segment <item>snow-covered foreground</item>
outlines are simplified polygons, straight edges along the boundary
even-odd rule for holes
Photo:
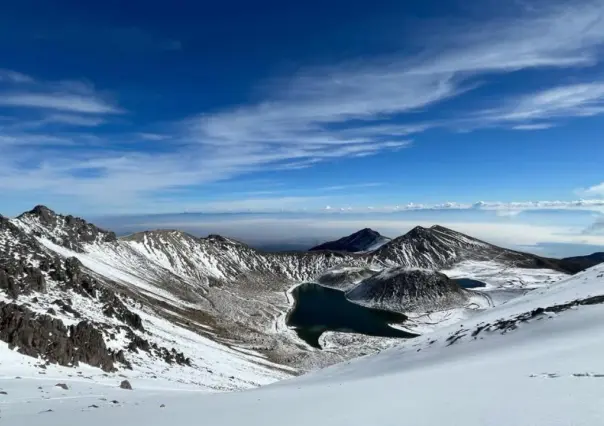
[[[105,426],[109,424],[181,425],[265,425],[269,424],[308,425],[438,425],[445,424],[469,426],[502,425],[604,425],[604,304],[590,299],[592,304],[550,309],[546,308],[604,294],[604,264],[560,282],[551,284],[475,316],[465,321],[409,341],[396,348],[252,391],[217,394],[205,394],[183,390],[151,389],[143,382],[132,381],[133,391],[118,389],[116,383],[89,383],[84,379],[73,378],[67,390],[54,387],[54,382],[37,377],[17,379],[10,377],[0,378],[0,415],[3,423],[19,425],[72,425]]]

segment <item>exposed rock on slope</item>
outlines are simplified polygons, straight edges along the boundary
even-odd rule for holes
[[[77,366],[80,362],[99,367],[106,371],[113,371],[116,360],[125,363],[123,351],[114,353],[106,347],[102,334],[90,323],[83,321],[69,327],[65,326],[61,320],[43,314],[39,315],[34,313],[22,306],[0,302],[0,340],[7,342],[10,349],[16,349],[23,354],[35,357],[41,357],[46,361],[66,366]]]
[[[365,306],[399,312],[425,312],[436,311],[460,307],[467,303],[471,294],[445,275],[437,272],[417,269],[408,269],[397,267],[380,272],[371,277],[364,280],[346,293],[347,299]]]
[[[28,212],[24,213],[18,217],[19,221],[25,228],[30,227],[32,232],[35,236],[45,237],[57,244],[75,251],[82,251],[82,244],[89,243],[98,243],[116,241],[117,237],[113,232],[103,230],[79,218],[69,215],[65,216],[59,215],[44,206],[38,205]]]
[[[350,235],[337,240],[324,243],[310,249],[310,251],[319,251],[324,250],[350,252],[360,252],[374,250],[390,241],[390,239],[369,228],[365,228]]]
[[[131,288],[114,281],[103,267],[96,271],[87,268],[76,256],[85,257],[90,247],[101,245],[115,246],[119,242],[110,237],[91,237],[87,230],[93,232],[97,228],[79,219],[71,220],[40,206],[35,213],[12,220],[0,216],[0,339],[22,354],[42,359],[46,362],[75,367],[81,362],[110,371],[118,367],[130,368],[134,364],[146,364],[157,371],[167,371],[170,365],[193,367],[193,363],[189,357],[173,347],[175,343],[172,337],[165,339],[155,324],[163,322],[162,313],[171,320],[171,333],[187,333],[178,324],[185,321],[174,318],[164,311],[161,305],[148,304],[148,299]],[[133,305],[143,309],[152,321],[147,320],[148,330],[139,314],[133,311]],[[50,242],[52,240],[66,244],[74,250]],[[60,233],[55,235],[56,224],[61,224]],[[70,236],[68,240],[56,238],[56,235]],[[47,248],[45,243],[59,251]]]

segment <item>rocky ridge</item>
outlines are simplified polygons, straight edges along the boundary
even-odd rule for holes
[[[190,352],[176,350],[172,341],[146,325],[162,321],[185,333],[194,333],[196,339],[209,339],[227,348],[243,347],[259,354],[270,362],[308,369],[388,347],[392,341],[367,338],[363,336],[333,337],[341,352],[308,350],[285,326],[283,318],[291,306],[286,291],[301,282],[317,281],[325,285],[347,290],[361,282],[368,282],[384,269],[418,267],[437,269],[468,259],[487,259],[533,267],[549,265],[549,260],[496,247],[442,227],[417,228],[369,253],[352,253],[325,251],[274,253],[258,251],[234,240],[215,235],[200,238],[175,230],[146,231],[120,238],[81,219],[57,214],[46,207],[40,206],[14,219],[0,218],[0,289],[7,293],[5,303],[16,303],[31,310],[32,322],[41,314],[63,321],[66,328],[84,321],[100,332],[106,344],[107,356],[118,366],[127,366],[151,358],[165,363],[201,368]],[[422,307],[434,302],[436,308],[465,303],[464,292],[450,286],[447,281],[437,280],[443,288],[431,287],[431,296],[424,296]],[[409,287],[402,286],[408,291],[400,297],[412,297]],[[441,293],[449,291],[453,295],[447,299]]]

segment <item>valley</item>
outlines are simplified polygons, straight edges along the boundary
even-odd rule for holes
[[[561,261],[500,248],[443,227],[415,228],[401,237],[381,241],[374,250],[353,251],[263,252],[215,234],[201,239],[176,230],[145,231],[120,238],[78,218],[59,214],[41,205],[15,219],[0,217],[0,348],[0,374],[14,374],[32,378],[58,377],[89,381],[93,388],[126,378],[142,388],[176,388],[208,392],[250,389],[338,363],[407,344],[460,323],[465,324],[526,294],[531,295],[571,276]],[[82,350],[82,341],[95,343]]]

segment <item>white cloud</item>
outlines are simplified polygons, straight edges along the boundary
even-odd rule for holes
[[[100,114],[117,113],[122,113],[121,109],[97,98],[68,93],[39,93],[22,92],[18,93],[2,94],[0,97],[0,105],[4,106],[37,108],[84,113]]]
[[[584,189],[582,189],[578,190],[577,193],[582,196],[587,197],[604,197],[604,182]]]
[[[443,41],[441,33],[425,34],[429,39],[439,41],[449,47],[432,50],[432,58],[416,68],[416,72],[431,73],[452,73],[486,71],[511,71],[529,68],[582,66],[597,63],[604,36],[604,3],[598,0],[559,4],[554,2],[543,3],[545,6],[512,18],[504,18],[486,21],[481,25],[470,25],[463,23],[452,29]]]
[[[308,163],[300,162],[300,151],[311,147],[329,157],[351,155],[338,150],[342,144],[361,150],[356,157],[393,148],[385,143],[447,123],[439,122],[398,125],[387,122],[394,116],[422,110],[474,87],[471,78],[486,73],[501,73],[533,68],[589,66],[597,62],[599,50],[604,44],[604,4],[600,1],[588,1],[580,4],[550,6],[513,18],[467,23],[423,37],[422,53],[413,58],[387,57],[301,71],[293,77],[276,82],[264,101],[257,104],[199,116],[188,121],[192,138],[202,144],[225,147],[247,147],[241,155],[248,155],[251,149],[257,159],[276,150],[280,151],[279,161],[294,162],[293,168],[305,167]],[[530,123],[535,118],[584,114],[599,103],[601,86],[588,84],[557,88],[524,98],[501,111],[492,111],[489,117],[482,116],[470,126],[483,126],[485,121],[515,120],[517,130],[541,129],[554,124]],[[274,162],[269,154],[266,163]]]
[[[533,124],[526,124],[516,125],[511,128],[514,130],[529,130],[527,131],[536,130],[542,130],[549,129],[555,127],[555,125],[551,123],[535,123]]]
[[[152,141],[160,141],[170,139],[169,135],[155,133],[141,132],[143,133],[138,133],[137,136],[142,139]]]
[[[327,197],[299,197],[292,196],[288,197],[266,198],[254,198],[238,200],[218,201],[212,201],[205,203],[199,203],[196,205],[189,205],[186,211],[196,210],[206,212],[227,212],[234,211],[238,212],[253,211],[255,212],[276,211],[297,209],[299,210],[309,203],[315,203],[325,199]]]
[[[317,188],[316,191],[339,191],[351,189],[367,188],[376,187],[384,185],[384,183],[380,182],[366,182],[368,183],[349,184],[335,185]]]
[[[19,121],[16,127],[23,129],[44,127],[49,124],[56,124],[79,127],[95,127],[107,122],[104,118],[94,115],[82,115],[58,113],[51,113],[39,119],[28,121],[23,120]]]
[[[576,84],[556,87],[520,97],[497,109],[489,111],[483,114],[484,119],[495,122],[529,122],[530,124],[516,125],[513,129],[528,130],[542,129],[552,127],[552,123],[530,123],[535,120],[599,115],[604,113],[604,83],[600,82],[592,82],[594,83]]]
[[[119,151],[111,137],[85,140],[81,134],[71,139],[63,135],[54,135],[79,148],[73,151],[48,149],[35,153],[19,150],[16,143],[2,143],[13,148],[0,158],[0,187],[4,193],[43,195],[63,200],[76,197],[80,204],[124,211],[155,207],[160,197],[169,199],[174,208],[181,204],[175,191],[261,171],[300,169],[335,159],[360,157],[409,147],[410,136],[447,123],[443,121],[413,123],[416,113],[474,88],[479,77],[488,74],[549,67],[581,67],[595,64],[604,42],[604,3],[599,0],[552,7],[514,17],[473,22],[418,37],[422,44],[414,57],[393,56],[358,60],[311,69],[302,69],[298,74],[267,84],[257,103],[194,116],[183,121],[180,128],[169,135],[171,139],[160,152]],[[26,86],[17,85],[13,74],[14,89],[0,95],[0,105],[50,111],[54,118],[82,126],[82,116],[88,115],[109,120],[113,114],[124,112],[118,105],[86,83],[22,81]],[[516,127],[545,125],[537,120],[599,112],[602,89],[598,82],[585,85],[563,86],[525,97],[490,113]],[[160,141],[162,137],[145,137],[141,128],[141,139]],[[24,134],[3,134],[14,141]],[[456,208],[453,203],[439,208]],[[79,173],[83,170],[95,170],[90,173]]]
[[[30,83],[35,80],[31,77],[22,73],[10,70],[4,69],[0,69],[0,82],[19,83]]]
[[[92,85],[84,81],[65,80],[48,82],[35,80],[31,77],[14,71],[0,70],[0,81],[5,81],[18,89],[5,89],[0,95],[0,106],[18,108],[27,108],[87,114],[115,114],[124,112],[121,108],[106,99],[98,93]]]

